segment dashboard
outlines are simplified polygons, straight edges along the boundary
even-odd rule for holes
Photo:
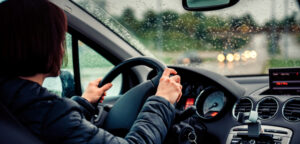
[[[183,92],[183,93],[182,97],[180,101],[177,105],[177,109],[182,110],[180,111],[185,110],[191,106],[195,106],[197,110],[196,113],[200,118],[207,120],[215,119],[215,118],[219,117],[218,115],[222,113],[225,109],[225,107],[229,106],[230,104],[230,99],[235,100],[235,98],[231,96],[229,92],[228,92],[222,87],[215,83],[211,82],[207,79],[203,77],[199,79],[199,76],[198,78],[188,79],[182,78]]]
[[[206,130],[205,138],[201,137],[200,143],[220,143],[224,144],[239,143],[270,143],[283,144],[288,143],[295,144],[300,143],[300,137],[296,137],[300,134],[300,109],[300,95],[297,87],[298,77],[297,72],[300,72],[300,69],[282,69],[270,70],[270,76],[230,77],[226,77],[201,69],[196,69],[187,67],[177,66],[173,68],[181,75],[183,88],[183,94],[181,99],[176,106],[177,110],[183,111],[193,106],[197,111],[185,121],[191,124],[199,123],[204,126]],[[259,135],[255,135],[255,131],[259,131]],[[283,75],[279,79],[278,75]],[[252,119],[256,116],[255,120]]]

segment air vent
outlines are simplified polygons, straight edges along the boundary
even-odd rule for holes
[[[284,118],[290,121],[299,121],[300,119],[300,99],[298,98],[294,98],[289,100],[284,104],[283,109],[283,114]]]
[[[258,103],[257,108],[258,115],[260,119],[269,119],[273,117],[277,113],[278,107],[278,103],[276,99],[271,97],[267,97],[265,98],[264,98]]]
[[[251,100],[252,99],[246,98],[242,98],[244,99],[241,99],[234,105],[233,110],[233,116],[236,118],[239,112],[250,112],[253,106],[253,104]]]

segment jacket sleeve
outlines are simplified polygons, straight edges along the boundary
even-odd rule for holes
[[[125,138],[117,137],[102,129],[97,127],[85,119],[81,112],[80,107],[79,109],[73,108],[68,111],[70,112],[60,112],[62,116],[57,118],[53,118],[46,123],[45,134],[43,135],[45,140],[51,143],[63,143],[67,144],[72,143],[89,143],[93,144],[120,143],[124,144],[129,143],[145,143],[149,144],[153,143],[158,144],[163,142],[169,128],[171,124],[175,114],[175,110],[174,106],[164,99],[157,96],[153,96],[148,98],[132,127],[128,133]]]
[[[80,96],[72,96],[71,99],[77,102],[80,106],[81,111],[82,111],[85,118],[89,121],[91,120],[92,116],[96,114],[96,110],[95,107],[84,98],[83,98]]]

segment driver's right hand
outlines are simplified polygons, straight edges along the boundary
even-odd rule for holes
[[[157,91],[155,95],[158,96],[165,98],[167,100],[172,104],[179,101],[182,95],[182,86],[180,83],[181,79],[180,77],[175,70],[170,68],[166,68],[163,73],[158,86]],[[174,75],[172,76],[170,78],[170,75]]]

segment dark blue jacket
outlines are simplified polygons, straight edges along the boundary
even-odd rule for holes
[[[11,79],[0,78],[0,102],[7,107],[16,118],[28,129],[41,140],[47,143],[90,143],[94,144],[116,143],[120,143],[124,144],[129,143],[156,143],[154,144],[162,143],[172,122],[175,114],[175,110],[174,106],[164,99],[156,96],[149,97],[143,107],[130,131],[125,138],[117,137],[102,129],[98,128],[86,119],[83,113],[84,108],[85,107],[70,99],[59,98],[59,97],[49,92],[38,84],[33,82],[17,78]]]

